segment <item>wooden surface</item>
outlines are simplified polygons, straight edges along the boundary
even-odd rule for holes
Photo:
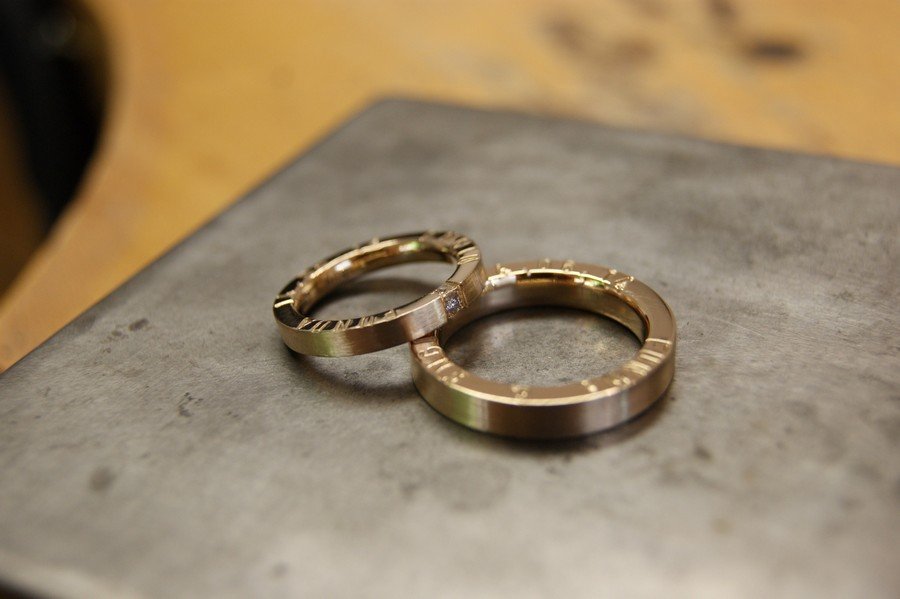
[[[718,140],[831,154],[866,160],[900,162],[900,4],[894,0],[766,0],[552,2],[548,1],[382,2],[185,1],[131,2],[86,0],[107,31],[112,67],[111,107],[98,153],[79,196],[0,305],[0,368],[6,367],[219,211],[289,157],[374,99],[387,95],[417,96],[467,104],[579,117],[617,125],[684,133]]]
[[[0,269],[0,296],[39,245],[46,230],[47,221],[40,211],[36,198],[37,193],[26,176],[27,162],[21,137],[14,126],[12,105],[4,87],[0,81],[0,195]]]

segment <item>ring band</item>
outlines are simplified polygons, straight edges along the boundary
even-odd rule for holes
[[[673,378],[676,334],[674,317],[665,302],[650,288],[630,276],[605,267],[546,260],[497,266],[496,274],[490,275],[480,300],[442,329],[411,343],[414,382],[424,399],[440,413],[459,423],[476,430],[520,438],[543,439],[579,436],[611,428],[641,413],[663,394]],[[520,307],[541,305],[575,308],[591,311],[621,323],[642,341],[642,347],[632,359],[612,372],[571,384],[558,386],[531,386],[499,383],[480,378],[449,360],[441,344],[462,327],[474,320],[496,312]]]
[[[456,232],[429,232],[401,235],[385,239],[375,239],[339,253],[315,265],[291,281],[275,299],[273,310],[283,340],[293,350],[303,354],[319,356],[347,356],[372,352],[405,343],[437,330],[481,295],[486,279],[480,250],[471,239]],[[381,313],[351,319],[333,320],[310,318],[308,313],[320,300],[341,284],[370,271],[393,265],[419,261],[444,261],[456,264],[456,269],[449,279],[436,290],[413,302]]]

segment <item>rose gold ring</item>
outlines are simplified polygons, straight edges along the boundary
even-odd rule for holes
[[[520,438],[543,439],[579,436],[611,428],[643,412],[665,392],[674,374],[676,330],[673,314],[665,302],[652,289],[630,276],[605,267],[556,261],[545,260],[496,266],[496,273],[489,277],[484,292],[477,302],[443,328],[411,343],[414,382],[424,399],[440,413],[459,423],[476,430]],[[531,386],[493,382],[466,371],[448,358],[441,345],[459,329],[474,320],[502,310],[538,305],[576,308],[594,312],[623,324],[642,342],[642,347],[634,357],[614,371],[575,383],[558,386]]]
[[[346,356],[372,352],[405,343],[438,329],[481,295],[486,278],[479,249],[469,237],[452,232],[428,232],[372,240],[323,260],[292,280],[275,299],[273,310],[283,340],[293,351],[314,356]],[[444,261],[456,264],[456,269],[449,279],[436,290],[413,302],[381,313],[343,320],[316,319],[309,316],[310,310],[323,298],[341,284],[368,272],[393,265],[418,261]]]

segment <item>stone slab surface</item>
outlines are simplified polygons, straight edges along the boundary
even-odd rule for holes
[[[900,169],[605,128],[589,124],[392,100],[367,110],[0,376],[0,577],[9,588],[66,596],[470,596],[898,597],[900,590],[900,325],[898,318]],[[368,237],[428,228],[462,230],[478,241],[490,262],[547,257],[615,266],[656,288],[672,307],[680,324],[676,379],[666,399],[647,415],[612,432],[561,444],[516,443],[464,430],[435,413],[415,394],[404,347],[345,360],[299,359],[283,349],[270,312],[271,298],[296,270]],[[576,368],[590,367],[591,330],[600,351],[628,351],[609,327],[552,313],[537,344],[510,337],[510,322],[482,329],[460,359],[491,363],[477,346],[518,347],[523,361],[549,373],[566,365],[559,356],[581,356]],[[409,293],[418,283],[406,277],[382,295]],[[494,371],[514,375],[507,356]]]

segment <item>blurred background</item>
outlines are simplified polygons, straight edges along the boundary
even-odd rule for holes
[[[4,369],[220,211],[281,164],[367,104],[391,95],[586,119],[607,124],[878,162],[900,163],[900,3],[895,0],[576,0],[381,1],[167,0],[123,2],[119,0],[0,0],[0,370]]]

